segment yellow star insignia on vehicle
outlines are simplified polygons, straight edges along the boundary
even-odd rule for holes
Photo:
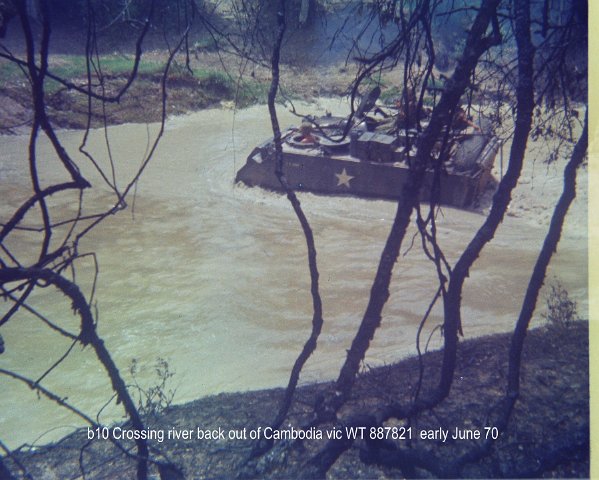
[[[345,168],[344,168],[341,173],[336,173],[335,175],[337,178],[337,185],[338,187],[343,185],[347,187],[348,188],[350,188],[350,181],[356,177],[348,175]]]

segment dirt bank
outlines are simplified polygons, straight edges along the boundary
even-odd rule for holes
[[[459,474],[471,478],[508,477],[583,478],[589,475],[588,322],[576,322],[568,328],[542,328],[531,331],[527,337],[522,374],[522,391],[508,430],[500,435],[491,456],[465,467]],[[253,444],[250,440],[197,440],[197,430],[244,431],[249,432],[268,425],[282,393],[281,389],[218,395],[168,409],[163,415],[146,421],[152,431],[193,431],[192,439],[151,441],[154,459],[168,460],[180,467],[186,478],[233,478],[240,472]],[[412,420],[412,447],[426,450],[445,459],[452,458],[478,442],[470,440],[421,440],[416,433],[430,429],[481,431],[485,435],[488,418],[503,394],[507,367],[508,335],[494,335],[461,343],[457,373],[450,398],[433,411]],[[34,478],[74,478],[86,473],[85,478],[134,478],[134,463],[105,440],[87,440],[87,431],[80,431],[55,444],[27,453],[24,449],[16,455],[18,460]],[[411,358],[394,365],[365,371],[359,378],[352,400],[343,412],[344,416],[373,409],[391,400],[405,401],[412,395],[418,375],[418,359]],[[303,464],[323,446],[333,425],[321,425],[324,440],[288,441],[277,442],[275,449],[250,470],[260,478],[302,478]],[[366,465],[359,460],[365,442],[357,441],[333,466],[327,478],[404,478],[401,470]],[[330,382],[301,387],[286,429],[306,422],[316,399],[331,388]],[[424,355],[425,389],[436,382],[436,370],[442,358],[438,351]],[[413,474],[427,476],[426,472],[416,469]],[[16,464],[7,460],[14,472],[18,472]]]
[[[270,79],[269,70],[256,66],[246,69],[242,69],[237,58],[231,55],[196,50],[190,58],[189,70],[185,64],[185,55],[178,56],[170,72],[167,83],[167,94],[166,115],[171,116],[196,111],[220,105],[225,108],[242,107],[265,101]],[[142,66],[136,80],[119,102],[103,103],[96,100],[91,101],[91,123],[93,127],[103,126],[105,112],[107,125],[130,123],[147,123],[160,121],[162,113],[162,71],[167,58],[163,51],[144,52]],[[310,68],[284,67],[281,85],[282,94],[288,98],[310,100],[319,96],[336,96],[345,94],[353,75],[351,69],[340,64]],[[0,112],[0,134],[23,132],[25,127],[31,124],[33,116],[30,85],[22,75],[5,60],[0,59],[0,69],[5,68],[0,87],[0,102],[4,107]],[[85,95],[49,79],[46,85],[47,112],[57,127],[79,129],[87,127],[89,105]],[[106,72],[104,92],[97,88],[97,93],[102,93],[106,96],[114,96],[127,80],[132,57],[116,53],[104,58]],[[69,82],[83,87],[86,83],[83,58],[63,55],[53,55],[50,60],[50,70]]]

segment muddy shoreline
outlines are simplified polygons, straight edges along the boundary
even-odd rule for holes
[[[588,323],[579,322],[566,329],[544,328],[531,331],[527,340],[522,374],[523,390],[508,432],[501,436],[491,457],[466,467],[463,477],[513,477],[584,478],[589,476],[589,450]],[[459,366],[451,397],[432,413],[413,420],[414,427],[420,430],[443,428],[483,429],[491,408],[503,395],[507,363],[508,335],[500,334],[466,341],[461,344]],[[323,447],[324,440],[308,441],[301,447],[291,442],[283,442],[249,471],[243,465],[253,444],[249,441],[204,442],[179,439],[152,443],[154,458],[177,465],[187,478],[231,478],[243,471],[261,478],[303,478],[303,463]],[[171,408],[158,417],[147,419],[148,427],[156,430],[253,429],[269,425],[283,390],[275,389],[214,395]],[[35,478],[72,478],[82,475],[81,464],[87,478],[134,478],[135,463],[105,441],[88,441],[85,429],[54,443],[29,452],[23,447],[14,457]],[[358,382],[353,400],[343,413],[348,416],[365,409],[377,407],[392,398],[407,401],[412,394],[418,373],[418,360],[411,358],[393,365],[366,370]],[[210,83],[178,73],[169,80],[169,100],[167,114],[173,116],[214,106],[233,109],[237,91],[230,84]],[[144,74],[121,103],[109,106],[106,119],[108,124],[157,121],[161,116],[159,74]],[[291,70],[283,80],[284,88],[296,97],[308,100],[321,96],[339,96],[345,93],[352,72],[339,65],[300,72]],[[0,134],[24,132],[31,120],[30,93],[26,83],[13,83],[0,86],[0,102],[7,107],[0,111]],[[83,129],[87,122],[87,101],[67,89],[60,88],[48,93],[49,115],[58,127]],[[401,470],[366,465],[360,459],[363,443],[356,442],[329,471],[329,478],[404,478]],[[299,391],[289,423],[296,426],[305,423],[317,398],[332,388],[330,382],[304,386]],[[413,446],[427,449],[444,458],[450,458],[464,451],[472,442],[415,441]],[[263,87],[268,84],[268,72],[257,69],[249,75],[256,88],[254,97],[245,98],[246,104],[263,101]],[[441,355],[437,352],[425,356],[426,372],[432,372],[424,384],[429,387],[434,384]],[[536,205],[516,199],[509,216],[530,216]],[[220,60],[213,55],[201,53],[195,60],[218,72]],[[91,126],[100,126],[104,123],[97,105]],[[16,476],[23,475],[18,465],[7,458],[6,462]],[[456,426],[453,419],[468,420]],[[322,430],[332,429],[334,425],[323,425]],[[427,476],[426,472],[417,470],[418,475]],[[116,86],[124,79],[116,78]]]
[[[229,109],[246,107],[258,103],[265,103],[270,81],[270,72],[263,67],[253,66],[251,72],[240,72],[237,58],[232,55],[201,51],[192,56],[189,70],[185,67],[183,58],[178,57],[170,71],[167,82],[166,117],[174,116],[216,107]],[[143,54],[143,60],[152,72],[140,72],[130,88],[119,102],[102,103],[96,99],[91,102],[91,127],[96,128],[105,125],[116,125],[128,123],[150,123],[160,121],[162,114],[162,70],[167,59],[164,51],[151,51]],[[319,97],[336,97],[348,94],[348,87],[355,74],[353,67],[341,63],[325,66],[312,66],[308,68],[290,65],[282,68],[281,90],[287,99],[309,101]],[[30,86],[21,75],[9,75],[0,86],[0,102],[4,107],[0,112],[0,135],[25,133],[33,118]],[[49,79],[46,85],[47,112],[54,125],[59,128],[82,129],[87,128],[89,108],[87,96]],[[114,96],[127,81],[128,71],[115,74],[106,74],[104,96]],[[50,72],[54,68],[59,72],[72,62],[74,57],[66,55],[55,55],[50,58]],[[64,79],[75,85],[86,86],[86,77],[68,76]],[[121,55],[113,54],[104,61],[109,62],[121,59]],[[0,59],[0,67],[8,65],[7,61]]]
[[[508,430],[500,435],[491,455],[464,468],[460,473],[464,478],[517,477],[561,478],[589,478],[588,323],[580,320],[567,327],[542,327],[529,331],[525,346],[521,396],[516,405]],[[191,439],[150,440],[155,460],[176,464],[186,478],[232,478],[241,473],[262,478],[303,478],[305,463],[326,443],[326,432],[335,425],[322,425],[323,440],[289,441],[276,442],[274,449],[258,463],[248,467],[245,462],[254,442],[248,440],[196,440],[196,430],[249,431],[268,426],[282,393],[282,389],[267,390],[215,395],[170,408],[157,417],[146,419],[148,429],[156,431],[194,431]],[[480,430],[484,434],[488,419],[503,394],[507,369],[509,334],[499,334],[461,342],[458,369],[450,397],[433,411],[412,420],[413,432],[441,429]],[[14,455],[34,478],[73,478],[82,474],[80,458],[87,478],[130,478],[134,476],[135,462],[127,458],[108,441],[89,440],[85,428],[55,443],[29,452],[24,447]],[[352,399],[344,409],[342,418],[378,407],[391,399],[405,401],[412,395],[419,369],[417,358],[410,358],[393,365],[365,370],[359,377]],[[364,442],[359,440],[334,464],[326,478],[404,478],[402,470],[364,464],[359,457],[364,455]],[[292,413],[283,428],[297,427],[307,421],[317,398],[332,388],[331,382],[303,386],[298,391]],[[414,434],[411,447],[421,448],[444,459],[452,458],[476,444],[475,440],[443,441],[417,438]],[[436,368],[441,360],[441,352],[428,352],[423,358],[425,369],[424,390],[435,384]],[[10,458],[6,462],[17,475],[19,469]],[[415,474],[428,478],[429,473],[416,469]]]

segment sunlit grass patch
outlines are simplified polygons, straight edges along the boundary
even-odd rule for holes
[[[135,59],[133,55],[126,55],[118,54],[116,55],[105,55],[95,58],[90,61],[90,67],[92,74],[115,75],[113,76],[129,75],[133,70]],[[60,56],[53,61],[57,65],[51,69],[54,74],[66,78],[75,78],[87,75],[87,68],[86,57],[79,55],[71,56]],[[141,56],[138,68],[138,74],[155,74],[161,72],[164,68],[164,63]]]
[[[246,106],[258,102],[265,101],[269,86],[267,83],[257,81],[257,80],[243,76],[239,77],[234,74],[230,74],[222,70],[197,68],[193,70],[194,77],[198,80],[200,87],[222,96],[228,100],[236,100],[239,106]]]

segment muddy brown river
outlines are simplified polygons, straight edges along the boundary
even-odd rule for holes
[[[134,207],[107,220],[84,241],[80,251],[95,251],[100,265],[96,297],[100,333],[129,382],[128,367],[134,358],[143,368],[138,381],[147,386],[156,380],[151,367],[158,356],[167,360],[175,375],[170,383],[178,403],[219,392],[284,386],[291,366],[311,328],[311,303],[305,244],[298,222],[285,196],[232,183],[250,150],[271,135],[264,105],[236,112],[214,109],[170,120],[157,153],[138,185]],[[302,373],[302,383],[334,379],[363,314],[374,274],[396,208],[393,202],[301,194],[301,202],[315,232],[325,323],[317,350]],[[464,331],[466,338],[508,330],[513,326],[550,214],[548,207],[559,196],[563,163],[548,168],[542,164],[542,148],[534,144],[510,211],[496,237],[477,262],[465,286],[463,308]],[[387,363],[415,353],[416,328],[436,289],[434,268],[415,243],[410,250],[411,230],[395,269],[390,300],[365,363],[371,366]],[[33,394],[26,386],[3,377],[0,381],[0,439],[13,447],[26,442],[48,443],[81,425],[77,418]],[[1,329],[7,350],[0,357],[0,365],[36,379],[70,346],[30,314],[22,313]],[[112,397],[108,382],[90,349],[76,347],[63,365],[48,376],[43,383],[93,417]],[[579,314],[587,316],[587,253],[586,194],[583,190],[575,204],[549,275],[558,278],[578,302]],[[20,172],[28,136],[0,137],[0,186],[2,222],[29,193],[28,179]],[[127,125],[109,129],[120,185],[135,171],[146,149],[148,134],[155,126]],[[444,207],[438,221],[439,238],[449,260],[454,262],[484,218],[482,214]],[[78,324],[65,298],[50,289],[39,289],[30,304],[64,327],[75,330]],[[88,163],[81,159],[81,168],[98,189],[88,197],[90,207],[109,205],[112,199]],[[87,296],[92,291],[91,259],[78,263],[78,279]],[[8,244],[18,253],[35,246],[36,235],[25,231]],[[42,174],[55,181],[64,178],[50,156],[44,157]],[[75,153],[82,133],[66,131],[60,135],[69,150]],[[90,147],[106,162],[101,131],[93,133]],[[122,418],[117,406],[104,408],[100,421],[109,422]],[[52,200],[62,216],[74,211],[70,198]],[[440,308],[435,308],[428,324],[428,333],[441,322]],[[282,113],[282,125],[299,123],[290,114]],[[542,323],[543,304],[537,310],[535,323]],[[440,335],[434,334],[430,348],[439,346]]]

